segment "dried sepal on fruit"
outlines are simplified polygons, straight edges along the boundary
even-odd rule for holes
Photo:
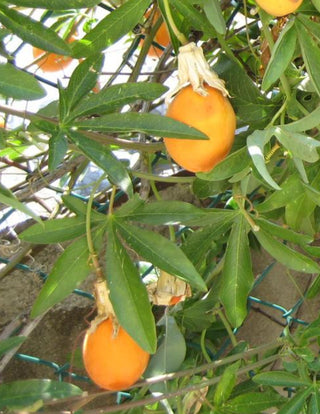
[[[90,326],[88,330],[89,333],[93,333],[99,324],[103,321],[109,318],[113,321],[115,335],[118,328],[118,324],[113,307],[110,300],[109,295],[109,291],[105,280],[97,280],[94,284],[95,301],[97,309],[97,314],[95,318],[91,322]]]
[[[186,298],[191,296],[191,289],[189,284],[182,280],[160,269],[160,275],[158,279],[155,283],[149,285],[148,288],[149,297],[153,304],[163,306],[170,306],[185,300]]]
[[[206,84],[220,91],[225,96],[230,96],[226,88],[223,80],[218,77],[218,76],[210,67],[204,56],[203,49],[195,44],[193,41],[180,47],[178,57],[178,85],[168,93],[166,100],[167,104],[175,94],[188,85],[191,84],[193,90],[201,95],[206,96],[208,95],[205,85]]]

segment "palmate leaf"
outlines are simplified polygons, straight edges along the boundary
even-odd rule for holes
[[[126,168],[112,153],[110,150],[101,144],[88,138],[77,131],[70,130],[66,133],[70,138],[87,157],[99,167],[103,169],[108,174],[108,178],[113,184],[118,186],[131,197],[133,194],[133,189],[131,180]]]
[[[82,390],[78,387],[70,383],[46,379],[31,379],[27,380],[20,380],[0,385],[0,408],[6,408],[20,411],[29,407],[31,412],[32,406],[38,409],[42,407],[44,401],[60,399],[74,396],[78,396],[82,394]]]
[[[274,131],[275,135],[284,147],[290,151],[293,156],[300,159],[311,163],[319,160],[318,150],[320,146],[320,142],[317,140],[307,135],[301,133],[288,131],[284,128],[276,127]]]
[[[206,286],[200,275],[191,262],[179,247],[174,243],[157,233],[134,226],[119,220],[116,223],[117,227],[125,241],[140,255],[157,267],[173,275],[177,276],[198,289],[206,291]]]
[[[185,358],[186,352],[186,346],[185,339],[176,323],[175,319],[167,314],[166,313],[160,325],[165,325],[165,333],[159,344],[156,353],[151,358],[147,369],[144,375],[147,378],[167,373],[175,372],[179,369]]]
[[[227,401],[230,396],[233,389],[236,384],[237,372],[239,369],[242,361],[238,361],[228,366],[226,369],[225,369],[219,382],[215,390],[214,397],[214,402],[216,406],[220,406]]]
[[[202,226],[213,225],[225,228],[239,215],[239,211],[216,209],[201,209],[189,203],[181,201],[170,201],[165,200],[161,201],[156,201],[137,206],[137,208],[130,211],[126,211],[124,215],[121,210],[115,213],[118,217],[121,217],[131,221],[157,225],[170,225],[181,224],[193,226]]]
[[[172,3],[173,5],[192,27],[194,29],[203,31],[206,35],[210,36],[214,36],[215,33],[207,18],[205,14],[203,14],[190,4],[182,0],[173,0]]]
[[[86,8],[92,7],[96,5],[101,1],[97,0],[69,0],[66,4],[65,0],[14,0],[14,4],[18,6],[34,8],[39,8],[51,10],[60,10]]]
[[[282,74],[288,66],[294,54],[296,45],[297,37],[296,31],[294,27],[294,20],[290,20],[282,30],[279,37],[276,42],[274,47],[263,78],[262,87],[266,91],[272,84],[279,79]]]
[[[48,164],[50,172],[51,171],[53,171],[61,164],[68,149],[68,144],[66,134],[62,131],[58,131],[58,132],[50,137],[49,142],[49,160]]]
[[[274,181],[269,172],[266,165],[263,151],[264,147],[270,140],[274,132],[273,128],[262,130],[255,130],[252,134],[248,136],[247,141],[248,150],[254,164],[260,174],[268,184],[272,187],[277,190],[281,189],[279,185]]]
[[[167,87],[158,83],[144,82],[138,82],[134,83],[122,83],[109,86],[103,89],[93,96],[79,102],[77,106],[72,111],[68,118],[69,121],[75,118],[86,115],[95,114],[105,114],[115,112],[123,107],[124,105],[129,104],[138,100],[144,100],[151,101],[158,98],[167,91]]]
[[[303,24],[298,21],[297,20],[295,25],[297,33],[304,62],[306,66],[308,73],[316,91],[320,96],[320,74],[318,69],[320,64],[320,51],[319,44],[314,40],[313,35]]]
[[[67,113],[68,115],[77,104],[93,89],[97,82],[98,76],[103,64],[104,60],[104,56],[101,54],[97,54],[91,56],[80,63],[73,72],[67,87],[65,93],[67,100],[68,108]]]
[[[242,171],[249,165],[251,160],[248,151],[247,146],[233,152],[215,166],[210,172],[206,173],[197,173],[197,177],[203,180],[214,181],[223,180],[228,178]]]
[[[18,12],[13,9],[6,7],[1,1],[0,6],[0,21],[5,27],[9,29],[17,36],[26,42],[38,48],[61,55],[70,55],[71,51],[70,47],[64,40],[59,37],[55,31],[45,26],[41,23],[24,14]]]
[[[277,191],[272,193],[268,198],[260,204],[255,207],[259,213],[263,213],[275,210],[285,206],[289,202],[293,199],[295,199],[300,196],[304,192],[304,188],[300,178],[298,174],[291,174],[282,184],[281,191]]]
[[[247,231],[247,222],[241,214],[234,223],[228,241],[225,256],[225,261],[222,275],[222,279],[220,293],[220,299],[224,307],[227,316],[232,326],[237,327],[241,325],[247,314],[247,298],[253,284],[253,276],[249,246]]]
[[[139,345],[148,352],[154,353],[156,349],[156,337],[155,324],[146,288],[142,282],[137,268],[131,260],[126,250],[118,238],[113,225],[110,223],[107,234],[106,261],[106,277],[108,286],[110,293],[110,298],[116,315],[120,324]]]
[[[238,117],[253,128],[264,127],[270,120],[277,109],[278,104],[266,98],[246,73],[242,66],[236,63],[224,54],[220,54],[217,62],[213,68],[221,78],[225,80],[229,92],[232,97],[232,104],[236,112]]]
[[[73,53],[76,58],[85,57],[99,52],[110,46],[134,28],[139,22],[145,11],[150,4],[150,0],[128,0],[128,1],[108,15],[102,20],[82,39],[73,45]]]
[[[203,133],[198,130],[172,118],[150,113],[126,112],[128,113],[115,113],[104,115],[100,117],[76,122],[73,124],[80,130],[93,130],[103,132],[119,132],[123,133],[140,132],[157,136],[161,136],[186,139],[197,139],[208,140],[209,138]]]
[[[262,412],[273,407],[278,407],[282,405],[287,400],[275,391],[268,391],[262,392],[251,392],[245,393],[234,398],[226,403],[227,409],[230,409],[230,412],[235,412],[238,414],[254,414]]]
[[[86,216],[81,216],[79,217],[71,217],[48,220],[40,224],[35,224],[24,231],[18,237],[31,243],[44,244],[60,243],[64,241],[71,240],[86,233]],[[93,218],[92,225],[100,223],[100,227],[106,220],[106,216],[101,215],[101,219],[97,214]]]
[[[16,197],[11,191],[0,184],[0,203],[2,203],[15,209],[20,211],[25,214],[31,217],[35,220],[40,223],[42,223],[42,222],[39,216],[32,211],[29,207],[19,201]]]
[[[35,317],[43,313],[49,309],[54,305],[58,303],[68,296],[89,274],[91,270],[89,262],[89,252],[86,237],[82,237],[71,244],[65,250],[55,263],[52,270],[49,275],[32,308],[31,316]]]
[[[222,12],[220,2],[217,0],[203,0],[203,8],[206,15],[209,21],[217,32],[223,35],[226,33],[226,25]]]
[[[276,386],[295,387],[306,386],[311,385],[311,381],[312,380],[308,381],[294,374],[288,372],[282,371],[273,371],[271,372],[264,372],[256,374],[252,379],[256,383],[261,385]]]
[[[314,261],[308,257],[291,248],[283,243],[274,238],[271,234],[261,228],[260,230],[254,233],[259,242],[264,249],[279,262],[289,268],[293,270],[306,273],[320,273],[320,266]]]
[[[0,358],[7,352],[15,348],[23,343],[27,338],[28,337],[22,336],[13,336],[15,337],[11,337],[1,340],[0,343]]]
[[[42,98],[46,95],[45,91],[37,80],[33,76],[14,67],[12,64],[7,63],[5,64],[0,64],[0,94],[9,97],[20,100],[34,100]]]

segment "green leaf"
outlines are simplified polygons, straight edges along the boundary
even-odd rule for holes
[[[135,27],[139,22],[145,11],[148,7],[150,2],[149,0],[128,0],[128,1],[108,15],[102,20],[82,39],[74,45],[73,52],[74,50],[74,56],[79,58],[89,56],[90,54],[94,54],[104,50],[121,38]]]
[[[246,168],[250,163],[250,158],[247,147],[244,147],[232,153],[223,160],[216,165],[210,172],[206,173],[196,173],[197,177],[203,180],[215,181],[224,180],[240,172]]]
[[[237,372],[239,369],[242,361],[237,361],[237,362],[227,367],[224,371],[221,378],[218,383],[214,393],[214,397],[213,398],[215,405],[220,406],[224,404],[229,398],[236,383],[237,376]]]
[[[49,140],[49,163],[48,161],[49,170],[52,171],[59,167],[63,160],[68,148],[68,144],[66,136],[64,132],[60,131],[56,134],[51,136]]]
[[[67,113],[69,114],[72,110],[79,102],[83,102],[82,100],[95,86],[97,82],[98,76],[103,64],[104,60],[104,56],[101,54],[95,54],[86,59],[79,64],[73,72],[68,85],[66,89],[66,96],[68,103],[68,109]]]
[[[72,9],[89,8],[93,7],[101,1],[95,0],[69,0],[67,4],[66,4],[65,0],[14,0],[14,4],[18,6],[34,8],[39,8],[51,10],[63,10]]]
[[[320,106],[317,107],[317,108],[304,117],[294,122],[289,123],[282,126],[282,129],[286,130],[290,132],[302,132],[313,129],[313,128],[318,126],[319,124],[320,110]]]
[[[224,18],[222,12],[220,2],[217,0],[203,0],[203,8],[206,15],[209,21],[217,32],[223,35],[226,33],[226,26]]]
[[[264,147],[270,140],[273,134],[273,129],[267,129],[265,130],[255,130],[252,134],[248,136],[247,141],[248,150],[254,164],[260,174],[268,184],[272,187],[277,190],[281,190],[280,186],[274,181],[269,172],[266,165],[263,151]]]
[[[225,310],[227,316],[232,326],[237,327],[241,325],[247,314],[247,298],[253,284],[253,277],[247,230],[247,224],[245,219],[241,214],[234,223],[228,241],[225,256],[225,261],[222,273],[222,282],[220,290],[220,298]]]
[[[309,32],[311,32],[314,38],[315,37],[319,42],[320,38],[320,29],[316,21],[311,20],[310,17],[303,13],[301,13],[296,16],[297,20],[303,24]]]
[[[185,358],[186,352],[186,345],[184,337],[176,323],[175,319],[167,314],[165,314],[163,321],[165,328],[165,333],[159,344],[157,351],[151,358],[147,369],[144,375],[147,378],[167,373],[175,372],[179,369]]]
[[[311,285],[308,289],[306,294],[306,298],[308,299],[312,299],[316,297],[320,292],[320,275],[316,275],[318,276],[313,280]]]
[[[26,42],[38,48],[61,55],[70,55],[71,51],[70,47],[64,40],[59,37],[55,31],[45,26],[39,22],[24,14],[18,12],[11,8],[6,7],[4,4],[0,3],[0,21],[5,27],[9,29],[17,36]]]
[[[114,112],[120,109],[125,105],[140,100],[152,101],[158,98],[167,91],[167,87],[157,83],[139,82],[137,83],[123,83],[112,85],[102,89],[101,91],[85,100],[80,101],[76,107],[73,110],[68,119],[73,119],[81,116],[95,114],[104,114]]]
[[[41,219],[31,210],[25,205],[19,201],[11,191],[0,184],[0,202],[13,208],[20,211],[25,214],[31,217],[35,220],[40,223],[42,223]]]
[[[207,290],[206,285],[196,269],[183,252],[176,244],[159,234],[149,230],[142,229],[139,227],[131,225],[119,220],[116,223],[119,230],[122,236],[125,240],[136,252],[154,265],[165,271],[182,279],[198,289],[205,291]]]
[[[289,247],[283,243],[273,238],[269,233],[261,229],[254,233],[259,242],[265,250],[279,262],[291,269],[307,273],[320,273],[320,266],[315,262],[308,257]]]
[[[305,389],[301,390],[296,393],[286,404],[282,406],[278,412],[278,414],[300,414],[303,407],[307,399],[311,393],[313,388],[313,386],[312,386]]]
[[[254,218],[256,224],[264,230],[279,238],[292,242],[299,245],[310,244],[313,240],[313,238],[307,235],[300,233],[295,232],[287,228],[278,225],[270,221],[263,218]]]
[[[131,197],[133,194],[133,189],[130,177],[125,167],[106,147],[99,143],[88,138],[80,133],[71,130],[67,132],[70,138],[87,157],[108,174],[108,178],[113,184],[118,186]]]
[[[127,112],[125,113],[115,113],[104,115],[100,117],[75,122],[73,125],[79,129],[100,131],[101,132],[119,132],[123,133],[134,132],[139,132],[159,136],[187,139],[197,139],[208,140],[208,137],[203,133],[198,130],[172,118],[152,113],[147,113]]]
[[[266,90],[270,88],[274,82],[278,80],[288,66],[291,61],[294,54],[296,45],[297,37],[296,31],[294,27],[294,20],[289,20],[285,27],[281,31],[280,35],[275,44],[263,78],[262,87],[263,90]]]
[[[87,202],[85,202],[81,200],[75,195],[70,195],[66,194],[61,197],[65,205],[72,211],[78,215],[86,216],[87,214]],[[97,212],[98,211],[92,210],[91,211],[91,215],[94,222],[106,222],[107,219],[105,214]]]
[[[193,29],[197,30],[201,30],[205,34],[209,36],[214,36],[215,33],[208,21],[205,15],[195,8],[193,5],[181,0],[172,0],[172,4],[185,19],[190,25]]]
[[[225,210],[219,209],[200,209],[189,203],[181,201],[156,201],[151,203],[147,203],[135,210],[125,216],[127,220],[137,221],[145,224],[162,225],[170,225],[181,224],[193,226],[204,226],[214,224],[217,226],[227,222],[233,221],[239,213],[238,211]]]
[[[312,2],[315,8],[320,12],[320,0],[312,0]]]
[[[277,110],[277,105],[265,97],[247,74],[243,67],[238,64],[225,55],[221,53],[217,62],[213,68],[221,78],[225,80],[229,92],[232,97],[231,102],[238,117],[253,128],[263,127],[269,122],[273,115]]]
[[[214,235],[216,228],[215,226],[206,226],[205,228],[197,230],[188,235],[181,248],[186,255],[198,270],[200,266],[201,266],[202,262],[210,250],[216,246],[216,244],[214,241]]]
[[[318,414],[320,411],[320,397],[318,389],[315,388],[314,391],[311,396],[308,405],[308,409],[307,413],[310,414]]]
[[[36,224],[30,227],[24,231],[18,237],[28,242],[40,244],[44,244],[59,243],[64,241],[71,240],[86,233],[86,220],[84,216],[81,217],[70,217],[66,218],[56,219],[45,221],[40,224]]]
[[[74,396],[78,396],[82,394],[82,390],[78,387],[70,383],[46,379],[30,379],[28,380],[20,380],[0,385],[0,408],[6,408],[15,410],[19,410],[30,406],[38,402],[60,399]]]
[[[274,386],[297,387],[310,385],[312,381],[307,381],[291,373],[283,371],[271,371],[269,372],[264,372],[254,375],[252,379],[254,382],[263,385]]]
[[[240,395],[229,401],[228,401],[226,405],[227,409],[238,414],[254,414],[262,412],[272,407],[277,407],[282,404],[285,399],[280,395],[274,392],[266,391],[268,392],[251,392]]]
[[[58,303],[68,296],[90,273],[91,269],[89,262],[89,254],[86,237],[82,237],[71,244],[65,250],[55,263],[50,273],[33,306],[31,314],[32,317],[36,317],[49,309],[54,305]]]
[[[0,94],[9,97],[20,100],[34,100],[39,99],[45,96],[46,92],[35,78],[31,75],[25,72],[14,67],[12,64],[7,63],[5,64],[0,64]]]
[[[320,142],[313,138],[304,134],[289,131],[284,128],[276,127],[274,132],[276,136],[282,145],[291,152],[292,155],[303,160],[311,163],[319,160],[318,148],[320,147]]]
[[[215,196],[224,192],[230,187],[230,185],[226,180],[220,181],[210,181],[201,179],[197,177],[193,180],[192,185],[192,192],[197,198],[202,199],[207,199],[208,197]]]
[[[142,282],[137,268],[131,260],[128,254],[118,238],[112,226],[110,224],[108,234],[108,240],[106,250],[106,276],[107,282],[110,292],[110,298],[115,312],[120,324],[139,345],[148,352],[154,353],[156,349],[156,337],[155,324],[146,288]]]
[[[318,69],[320,64],[320,50],[319,46],[314,39],[312,32],[308,31],[305,26],[298,21],[296,21],[295,24],[304,62],[311,80],[319,96],[320,94],[320,74]]]
[[[302,183],[300,178],[297,174],[293,174],[288,177],[283,183],[280,191],[273,192],[267,199],[260,204],[256,206],[256,210],[260,213],[263,213],[275,210],[285,206],[289,202],[293,199],[295,199],[301,195],[304,191]]]
[[[28,337],[20,336],[13,336],[15,337],[10,337],[0,341],[0,357],[1,357],[6,353],[12,349],[13,349],[22,344],[27,338]]]

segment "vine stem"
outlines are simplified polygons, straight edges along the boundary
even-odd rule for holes
[[[195,176],[187,177],[183,177],[161,176],[155,175],[151,173],[144,172],[132,170],[130,170],[130,173],[134,176],[140,178],[147,179],[151,181],[165,182],[168,183],[178,183],[183,184],[181,183],[191,184],[195,180]]]
[[[108,214],[109,216],[113,214],[113,210],[115,198],[117,187],[113,185],[112,188],[111,194],[109,202]]]
[[[227,319],[221,309],[217,309],[217,311],[216,311],[224,326],[229,336],[233,347],[236,347],[238,343],[230,325]]]
[[[205,359],[208,362],[206,363],[211,363],[212,361],[206,349],[205,342],[205,340],[207,329],[204,329],[201,333],[200,344],[201,346],[201,350]]]
[[[135,400],[123,403],[124,404],[110,406],[103,409],[103,413],[109,413],[132,409],[136,407],[144,407],[149,404],[166,399],[174,398],[180,396],[193,392],[218,383],[221,379],[222,376],[218,376],[211,379],[203,381],[199,383],[180,388],[174,391],[155,396],[150,397],[139,400]],[[237,376],[245,374],[251,371],[267,365],[281,358],[278,353],[277,355],[272,355],[261,360],[243,367],[237,371]],[[47,414],[55,414],[60,413],[71,414],[72,411],[64,409],[64,411],[58,410],[46,410]],[[231,361],[227,358],[210,364],[214,368],[223,364],[223,365],[227,364],[226,360]],[[101,408],[86,411],[87,414],[97,414],[101,413]],[[95,395],[99,397],[105,395],[110,395],[110,392],[102,392]],[[74,400],[79,400],[79,398],[90,398],[88,397],[74,397]],[[52,403],[46,403],[45,406],[52,405]],[[171,375],[171,379],[173,378],[171,373],[167,375]],[[154,382],[150,381],[150,385]],[[60,404],[63,400],[59,400]]]
[[[97,278],[97,280],[104,280],[104,276],[94,247],[91,230],[91,214],[93,202],[96,191],[101,183],[105,177],[104,173],[96,182],[92,190],[87,204],[86,219],[86,232],[87,242],[89,253],[89,259],[91,259]]]
[[[166,14],[167,19],[170,27],[177,38],[182,45],[186,45],[188,43],[188,39],[185,36],[177,27],[173,18],[170,7],[169,2],[169,0],[163,0],[163,2]]]

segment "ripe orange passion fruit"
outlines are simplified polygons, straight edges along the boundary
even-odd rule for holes
[[[175,162],[185,169],[192,172],[205,172],[209,171],[219,162],[227,156],[233,145],[236,125],[236,117],[233,109],[228,99],[218,90],[206,84],[207,96],[201,95],[193,90],[192,86],[188,86],[182,89],[173,99],[169,105],[166,116],[173,118],[199,130],[208,136],[210,140],[176,139],[178,138],[164,138],[164,142],[168,153],[172,157]]]
[[[276,17],[280,17],[295,12],[301,4],[302,4],[303,0],[256,0],[256,3],[265,11],[269,14]]]
[[[107,390],[116,391],[128,388],[136,382],[141,376],[147,367],[150,355],[138,345],[124,329],[120,326],[115,333],[113,323],[111,317],[100,322],[94,331],[89,329],[85,336],[83,344],[83,359],[86,371],[93,382],[100,387]]]
[[[34,60],[39,58],[35,64],[44,72],[57,72],[64,69],[72,63],[73,57],[60,55],[53,53],[49,53],[39,48],[33,47],[32,51]],[[76,37],[72,36],[68,41],[69,42],[76,40]],[[40,57],[43,55],[43,58]]]

